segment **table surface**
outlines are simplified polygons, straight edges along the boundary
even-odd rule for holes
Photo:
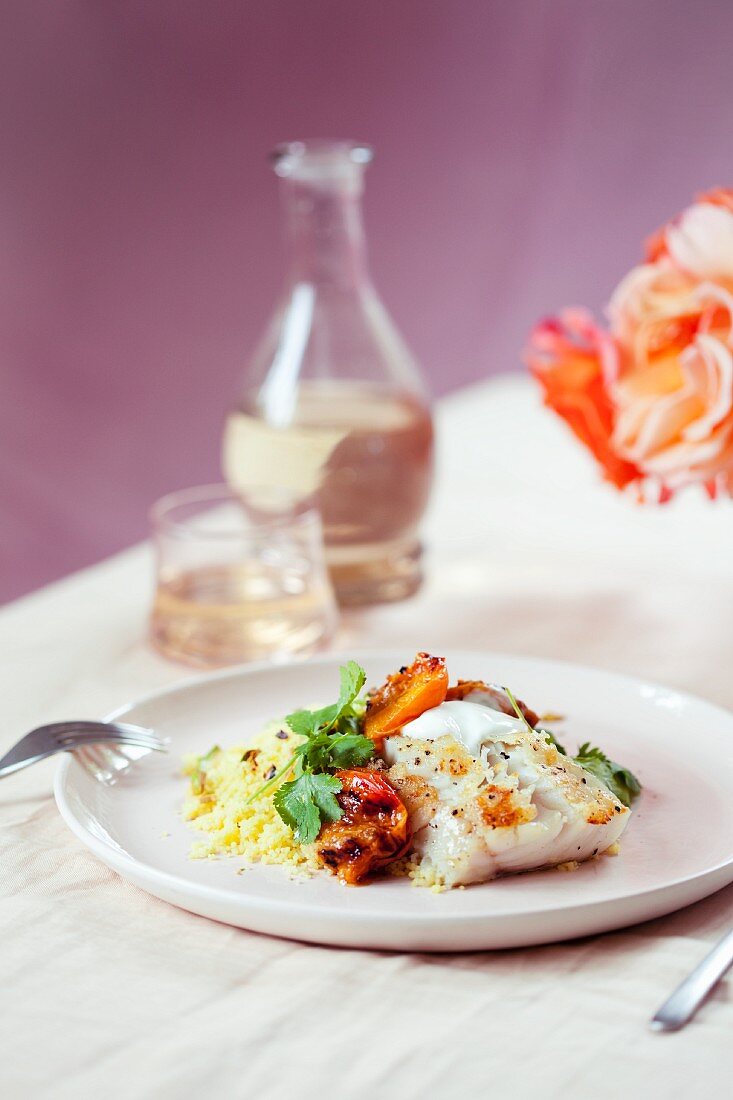
[[[674,1097],[728,1087],[733,1063],[731,985],[722,983],[690,1027],[674,1036],[651,1035],[645,1024],[658,1003],[730,925],[733,887],[677,914],[609,935],[528,950],[439,956],[372,953],[307,946],[243,932],[177,910],[125,883],[88,853],[63,826],[52,799],[53,761],[6,779],[0,791],[0,978],[6,1012],[0,1092],[18,1097],[156,1096],[318,1096],[473,1096],[498,1089],[511,1096]],[[346,615],[333,647],[480,648],[566,659],[630,673],[692,691],[732,708],[733,511],[727,501],[714,506],[694,492],[662,508],[642,508],[599,483],[595,469],[523,378],[507,377],[461,391],[438,406],[439,474],[426,529],[429,577],[420,595],[408,602]],[[2,751],[35,724],[64,717],[97,717],[132,698],[192,675],[155,654],[144,641],[151,587],[151,549],[141,545],[0,610]]]

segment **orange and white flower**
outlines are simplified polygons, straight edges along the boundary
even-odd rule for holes
[[[528,353],[528,363],[544,389],[547,403],[560,414],[600,461],[608,478],[618,487],[655,478],[662,487],[662,497],[691,482],[703,482],[712,493],[721,484],[733,489],[733,191],[717,191],[703,197],[656,234],[648,246],[648,261],[632,269],[615,290],[609,306],[609,331],[598,328],[586,314],[571,310],[535,328]]]

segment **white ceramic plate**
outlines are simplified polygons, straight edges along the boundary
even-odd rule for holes
[[[242,860],[190,861],[187,855],[194,833],[178,814],[185,787],[179,770],[182,753],[244,742],[272,719],[303,705],[329,702],[335,697],[340,659],[334,656],[292,666],[256,667],[200,677],[133,703],[109,716],[147,725],[171,739],[170,755],[141,758],[113,787],[94,781],[73,757],[63,757],[54,789],[61,814],[79,839],[118,874],[159,898],[196,913],[247,929],[295,939],[360,948],[460,951],[524,946],[602,932],[666,914],[711,894],[733,880],[733,715],[694,697],[625,677],[562,663],[489,654],[447,653],[450,676],[504,682],[540,712],[552,710],[568,716],[561,728],[563,741],[573,748],[587,738],[633,769],[645,787],[622,841],[621,855],[588,862],[573,873],[535,872],[441,894],[412,887],[407,879],[388,878],[360,888],[346,888],[326,873],[304,881],[292,881],[283,867],[256,867],[238,875]],[[364,666],[372,685],[411,656],[407,653],[349,653]]]

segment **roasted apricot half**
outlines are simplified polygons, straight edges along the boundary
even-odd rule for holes
[[[445,699],[448,688],[448,675],[444,658],[421,652],[417,654],[414,662],[388,677],[384,685],[369,695],[364,722],[364,733],[378,744],[388,735],[396,732],[408,722],[418,717],[425,711],[442,703]]]

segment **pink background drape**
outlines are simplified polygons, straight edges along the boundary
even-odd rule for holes
[[[251,348],[272,308],[281,275],[277,197],[265,156],[276,141],[304,136],[353,137],[374,143],[377,158],[368,175],[366,217],[374,279],[438,393],[499,371],[518,369],[526,330],[539,315],[573,302],[600,308],[617,280],[637,258],[642,237],[704,187],[730,182],[733,6],[722,0],[494,0],[318,0],[47,2],[26,1],[3,7],[0,62],[0,600],[9,598],[133,542],[145,533],[147,504],[168,489],[217,478],[220,423]]]

